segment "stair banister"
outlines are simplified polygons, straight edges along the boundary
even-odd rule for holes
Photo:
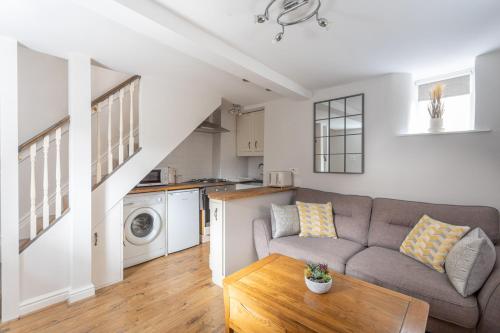
[[[134,135],[133,130],[134,132],[134,119],[133,100],[134,86],[134,82],[131,82],[130,87],[130,119],[129,140],[129,157],[133,155],[134,153],[135,144]]]
[[[112,143],[112,110],[113,100],[113,96],[112,94],[109,98],[108,103],[108,133],[107,137],[108,141],[108,148],[107,152],[108,164],[107,172],[108,174],[112,173],[113,169],[113,164]]]
[[[49,136],[48,134],[44,137],[43,144],[43,155],[44,159],[43,170],[43,229],[46,229],[49,225],[49,210],[48,187],[48,154],[50,141],[49,140]]]
[[[37,151],[36,142],[31,145],[30,150],[30,239],[35,239],[37,230],[36,224],[37,222],[36,209],[36,155]]]
[[[50,225],[61,217],[63,213],[63,201],[61,185],[61,147],[62,129],[70,120],[69,115],[62,119],[25,142],[18,147],[20,164],[24,162],[24,158],[21,158],[23,152],[29,147],[30,172],[29,203],[29,239],[23,239],[20,243],[20,251],[24,250],[27,246],[43,232],[50,227]],[[51,136],[54,138],[56,151],[55,170],[55,216],[50,216],[49,187],[50,180],[49,177],[49,167],[53,167],[49,160],[49,155]],[[39,225],[39,219],[37,215],[37,183],[36,174],[37,167],[36,160],[39,147],[41,148],[43,156],[42,184],[42,210],[41,225]]]
[[[123,105],[124,93],[124,89],[122,88],[119,93],[119,150],[118,148],[119,154],[118,162],[120,166],[123,162],[124,160],[124,156],[123,135]]]
[[[134,134],[135,133],[134,96],[140,76],[135,75],[105,93],[92,101],[92,113],[96,118],[95,123],[97,133],[96,160],[95,162],[96,166],[95,180],[93,186],[94,189],[103,182],[124,163],[138,151]],[[107,126],[105,126],[106,136],[105,143],[101,143],[101,135],[100,114],[105,104],[107,107]],[[123,107],[129,106],[129,124],[128,139],[125,135],[124,128],[126,112]],[[118,99],[118,109],[119,113],[116,118],[112,115],[115,99]],[[118,131],[118,142],[112,143],[113,131]],[[106,157],[107,163],[104,174],[102,170],[102,160]],[[125,96],[128,87],[129,103],[125,103]],[[104,154],[101,154],[101,144],[105,144]],[[113,127],[113,120],[118,128]],[[128,155],[125,155],[127,149]],[[126,147],[128,141],[128,149]]]
[[[62,204],[61,181],[61,157],[60,150],[61,138],[62,134],[61,127],[56,129],[55,137],[56,135],[56,171],[55,175],[56,179],[56,189],[55,216],[57,220],[62,214]]]

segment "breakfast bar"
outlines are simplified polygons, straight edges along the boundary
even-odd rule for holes
[[[272,203],[282,205],[291,203],[296,187],[260,187],[262,188],[247,189],[223,193],[209,193],[210,205],[210,255],[209,259],[213,282],[222,287],[222,281],[224,277],[243,268],[258,260],[253,239],[253,220],[257,218],[270,218],[270,207]]]

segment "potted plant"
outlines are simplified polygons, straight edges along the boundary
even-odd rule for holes
[[[308,263],[305,268],[304,275],[305,282],[309,290],[313,292],[318,294],[322,294],[328,292],[332,285],[332,278],[328,271],[328,267],[327,264]]]
[[[428,112],[430,116],[430,123],[429,132],[440,132],[443,128],[443,124],[444,104],[442,100],[443,95],[445,86],[441,82],[432,87],[430,94],[430,101],[428,107]]]

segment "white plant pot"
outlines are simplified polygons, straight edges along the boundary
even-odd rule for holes
[[[430,132],[439,132],[443,130],[443,119],[441,118],[430,118],[429,129]]]
[[[326,283],[321,283],[312,281],[304,277],[305,283],[309,290],[317,294],[323,294],[328,292],[331,288],[333,279]]]

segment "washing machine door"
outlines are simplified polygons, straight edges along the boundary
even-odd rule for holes
[[[124,229],[125,237],[127,241],[135,245],[142,245],[147,244],[156,239],[160,233],[162,228],[162,223],[160,215],[153,209],[148,207],[137,209],[130,214],[125,222]]]

